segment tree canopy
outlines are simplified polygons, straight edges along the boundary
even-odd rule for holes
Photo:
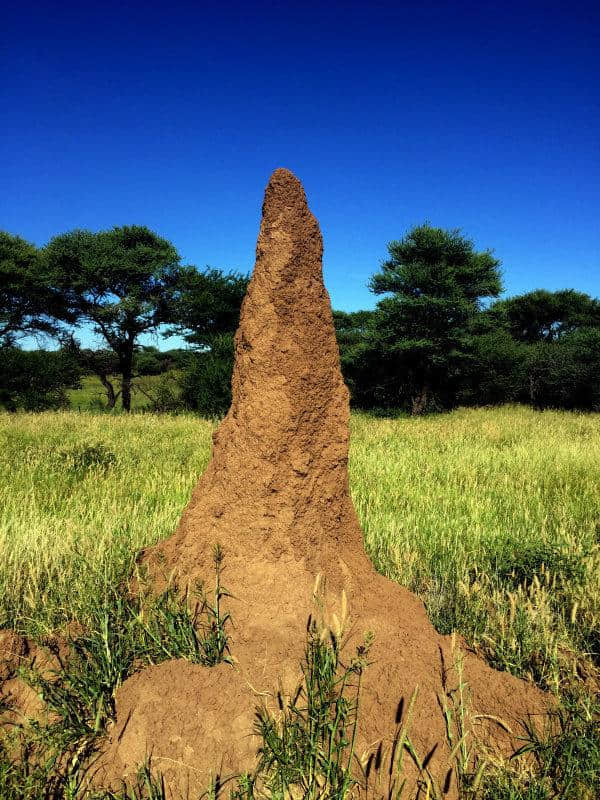
[[[174,332],[181,333],[190,344],[201,347],[210,346],[214,338],[229,334],[233,336],[238,326],[241,306],[249,281],[249,276],[235,272],[225,272],[221,270],[207,267],[203,272],[189,265],[180,272],[177,296],[171,307],[169,320],[173,326]]]
[[[109,348],[117,355],[121,377],[121,395],[123,408],[128,411],[131,406],[131,383],[134,352],[141,334],[151,332],[170,319],[170,307],[177,292],[181,272],[180,259],[176,249],[170,242],[143,226],[123,226],[96,233],[85,230],[76,230],[53,238],[42,251],[46,269],[53,283],[61,292],[70,317],[80,324],[91,324],[94,332],[103,337]]]
[[[478,311],[484,298],[498,296],[502,288],[498,261],[489,250],[476,252],[472,241],[462,235],[459,230],[445,230],[424,224],[411,229],[403,239],[388,244],[389,257],[371,279],[370,288],[376,294],[390,294],[378,303],[368,339],[368,348],[381,366],[375,379],[383,404],[398,404],[402,395],[410,394],[413,413],[422,413],[432,401],[443,393],[466,349],[469,322]]]
[[[226,412],[231,402],[231,380],[234,358],[234,335],[239,323],[241,307],[249,281],[249,276],[234,272],[225,272],[210,267],[201,272],[190,266],[183,273],[177,299],[171,308],[173,326],[172,331],[179,333],[194,347],[180,381],[182,402],[189,408],[208,416],[217,416]]]
[[[496,302],[490,309],[490,313],[499,324],[506,322],[512,336],[519,341],[530,343],[542,341],[553,341],[568,333],[583,327],[595,327],[600,325],[600,303],[586,294],[572,289],[567,289],[553,292],[542,289],[533,291]]]
[[[225,413],[230,402],[234,336],[250,276],[232,271],[181,265],[175,246],[144,226],[123,226],[96,233],[80,229],[54,237],[41,251],[20,237],[0,231],[0,351],[3,355],[0,401],[8,408],[42,408],[66,403],[66,389],[76,384],[80,372],[95,374],[104,387],[109,409],[120,399],[124,410],[130,410],[132,385],[162,410],[186,407],[211,416]],[[540,289],[487,304],[485,300],[497,298],[502,288],[499,262],[489,250],[479,251],[460,230],[447,230],[424,223],[388,245],[388,255],[370,281],[370,289],[380,298],[374,311],[332,312],[343,371],[354,405],[365,408],[403,408],[415,414],[465,405],[523,401],[542,408],[600,409],[600,301],[574,289],[551,291]],[[63,347],[56,356],[42,350],[36,356],[14,346],[20,338],[39,334],[57,338]],[[187,342],[188,348],[162,352],[142,340],[146,333],[177,334]],[[105,341],[103,347],[83,350],[73,335],[79,330],[91,329]],[[154,390],[131,381],[140,376],[162,376]]]
[[[38,249],[34,245],[19,237],[0,230],[0,344],[10,345],[20,336],[30,334],[56,334],[58,329],[57,317],[70,318],[62,302],[62,297],[45,274]]]

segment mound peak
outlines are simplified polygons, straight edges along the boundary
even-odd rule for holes
[[[214,542],[222,543],[231,573],[233,558],[240,557],[240,568],[254,558],[262,561],[271,559],[302,561],[315,575],[326,563],[337,587],[342,584],[342,571],[332,568],[340,559],[365,561],[359,524],[349,494],[347,469],[349,434],[348,392],[342,378],[329,297],[322,279],[322,239],[317,221],[310,212],[301,183],[289,170],[277,169],[267,185],[253,275],[242,308],[239,327],[236,336],[231,409],[213,437],[213,456],[173,537],[148,554],[147,561],[155,560],[156,551],[186,580],[203,577]]]

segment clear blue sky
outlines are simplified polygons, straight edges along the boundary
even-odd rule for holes
[[[335,308],[353,310],[375,304],[365,284],[386,253],[386,243],[425,219],[441,227],[460,227],[481,248],[491,247],[502,261],[507,293],[573,287],[600,296],[599,196],[600,178],[600,15],[597,2],[511,2],[277,3],[85,2],[27,3],[4,4],[1,27],[2,92],[0,227],[42,245],[54,234],[78,227],[101,229],[128,223],[145,224],[173,241],[187,263],[248,271],[252,268],[264,186],[273,168],[286,165],[301,178],[325,238],[325,280]]]

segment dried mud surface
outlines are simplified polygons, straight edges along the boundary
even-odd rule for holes
[[[46,712],[44,705],[37,693],[20,675],[21,670],[33,669],[51,681],[60,666],[59,660],[47,649],[11,630],[0,630],[0,735],[4,726],[9,727],[23,723],[29,717],[39,721],[45,718]],[[57,639],[56,646],[64,648],[62,642]]]

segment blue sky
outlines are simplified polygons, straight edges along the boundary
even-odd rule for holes
[[[599,202],[600,170],[600,12],[593,2],[354,3],[211,3],[93,2],[11,3],[4,7],[1,37],[2,92],[0,227],[42,245],[55,234],[81,226],[96,230],[129,223],[145,224],[175,242],[185,262],[248,272],[252,267],[264,187],[273,168],[286,165],[301,178],[325,238],[324,272],[334,307],[349,310],[374,306],[366,282],[386,254],[386,243],[424,220],[443,227],[460,227],[481,248],[492,248],[502,262],[507,293],[573,287],[600,296]]]

